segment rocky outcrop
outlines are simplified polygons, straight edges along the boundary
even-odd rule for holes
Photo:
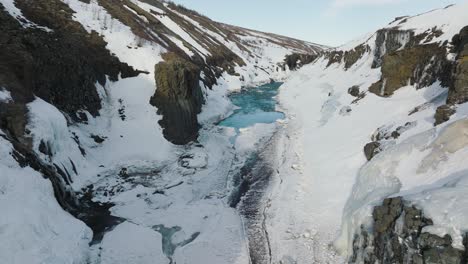
[[[27,102],[33,98],[33,94],[40,97],[68,114],[73,118],[78,119],[77,111],[86,110],[94,116],[98,115],[101,104],[94,84],[99,83],[104,86],[107,77],[112,81],[116,81],[121,73],[122,78],[139,75],[136,71],[126,64],[122,63],[106,49],[107,43],[95,32],[89,33],[78,23],[72,20],[73,11],[61,1],[56,0],[48,1],[43,0],[35,1],[33,6],[28,0],[17,0],[17,5],[21,8],[24,15],[33,22],[52,29],[52,32],[31,28],[24,28],[14,19],[4,12],[2,14],[1,33],[0,38],[4,48],[0,52],[1,84],[11,91],[16,102],[20,101]]]
[[[73,11],[60,0],[37,0],[33,2],[26,0],[16,0],[15,4],[21,9],[24,16],[32,22],[51,29],[47,31],[33,25],[23,27],[18,20],[10,16],[0,2],[0,86],[10,92],[12,100],[0,103],[0,128],[5,135],[1,135],[14,146],[13,156],[21,166],[29,166],[51,181],[56,199],[63,208],[92,228],[96,238],[108,226],[119,221],[108,210],[110,206],[93,202],[89,197],[80,197],[68,187],[72,180],[68,172],[60,167],[43,161],[33,151],[29,132],[26,128],[28,121],[28,111],[27,104],[37,96],[56,107],[75,121],[86,121],[82,111],[87,111],[92,115],[97,116],[101,107],[100,98],[96,90],[96,83],[105,84],[107,80],[116,81],[120,77],[136,76],[140,73],[121,61],[106,49],[107,43],[95,32],[89,33],[78,23],[72,20]],[[41,152],[50,155],[49,146],[43,142],[39,147]]]
[[[416,121],[413,122],[408,122],[403,125],[399,126],[395,128],[393,125],[389,126],[383,126],[378,128],[373,134],[371,138],[372,142],[369,143],[364,146],[364,154],[369,162],[374,156],[383,151],[394,145],[395,145],[397,139],[403,134],[413,128],[416,127],[417,123]]]
[[[401,30],[396,27],[394,28],[387,28],[379,30],[376,33],[375,47],[374,54],[374,59],[372,64],[372,68],[378,68],[382,66],[384,55],[395,52],[403,48],[409,48],[428,43],[435,37],[441,36],[442,32],[436,28],[433,28],[421,34],[417,35],[412,31],[408,30]],[[397,18],[397,20],[401,20],[403,18]],[[399,23],[403,23],[406,21],[404,20]]]
[[[437,109],[434,117],[435,121],[434,125],[436,126],[448,121],[452,115],[456,113],[455,105],[467,102],[468,100],[468,26],[462,29],[459,34],[455,35],[452,40],[453,47],[451,52],[457,55],[453,66],[453,70],[450,75],[449,86],[449,91],[446,104],[439,107]]]
[[[454,52],[458,53],[456,60],[456,64],[453,75],[453,81],[450,88],[448,97],[447,102],[449,104],[458,104],[463,103],[468,101],[468,26],[459,31],[461,32],[453,37]]]
[[[303,66],[304,65],[312,63],[314,60],[318,58],[318,54],[306,54],[292,53],[294,54],[287,55],[285,59],[285,63],[288,67],[291,70],[295,70]]]
[[[375,141],[373,142],[371,142],[365,145],[364,149],[364,153],[368,161],[369,161],[376,155],[380,152],[381,152],[381,145],[379,142]]]
[[[436,126],[443,123],[448,121],[449,119],[450,121],[450,117],[456,113],[456,110],[452,107],[454,106],[447,105],[443,105],[439,107],[438,107],[435,114],[434,119],[435,117],[435,121],[434,125]]]
[[[452,246],[452,238],[448,235],[441,237],[423,231],[424,227],[434,224],[431,219],[426,218],[421,210],[409,204],[399,197],[385,199],[382,205],[374,208],[372,216],[373,220],[371,231],[363,226],[360,233],[355,236],[353,244],[353,253],[348,263],[363,263],[367,264],[382,263],[434,264],[438,263],[455,264],[466,263],[466,259],[465,250],[461,250],[457,249]]]
[[[348,90],[348,94],[349,94],[354,97],[358,97],[360,94],[360,86],[355,86],[357,85],[350,87]]]
[[[197,119],[197,114],[200,113],[204,100],[200,85],[200,68],[191,62],[182,59],[174,55],[166,54],[166,61],[160,63],[155,66],[155,76],[157,88],[153,97],[151,98],[150,103],[158,108],[158,113],[164,116],[160,122],[163,129],[163,133],[166,138],[175,144],[184,144],[197,139],[199,125]]]
[[[446,84],[451,72],[451,64],[446,58],[446,49],[436,44],[428,44],[424,45],[419,45],[384,54],[382,58],[381,67],[382,76],[380,81],[370,86],[369,91],[380,96],[391,96],[397,90],[402,87],[409,85],[414,85],[417,87],[425,87],[430,85],[439,80]]]
[[[365,53],[370,52],[370,48],[368,45],[362,44],[349,51],[336,50],[329,52],[325,55],[328,61],[327,67],[335,63],[339,63],[344,62],[344,66],[346,70],[352,67],[357,61],[363,57]]]
[[[348,69],[352,67],[358,60],[362,58],[365,53],[370,52],[370,47],[367,45],[361,44],[353,49],[345,52],[343,58],[345,65],[345,69]]]

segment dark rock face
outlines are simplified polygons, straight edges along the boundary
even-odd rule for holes
[[[348,69],[352,67],[358,60],[362,58],[365,53],[370,51],[370,47],[367,45],[360,45],[353,49],[354,50],[346,51],[344,54],[345,69]]]
[[[335,63],[341,63],[343,59],[344,53],[343,51],[339,50],[335,50],[330,52],[325,55],[328,60],[327,68],[328,67]]]
[[[383,58],[386,54],[395,52],[402,48],[408,48],[428,43],[435,37],[439,36],[444,33],[436,28],[429,29],[425,32],[421,34],[417,35],[412,31],[405,30],[401,30],[397,28],[385,28],[377,31],[376,36],[376,48],[374,52],[374,60],[371,68],[376,68],[381,67],[383,62]],[[406,20],[402,20],[401,23],[406,22]],[[420,43],[423,41],[424,39],[424,43]]]
[[[423,227],[433,224],[431,220],[425,217],[422,211],[413,206],[408,206],[401,197],[384,199],[383,205],[375,207],[373,213],[373,230],[371,233],[362,228],[361,233],[356,235],[353,245],[353,254],[348,263],[362,263],[369,264],[380,263],[384,264],[389,263],[434,264],[440,264],[444,263],[457,264],[466,263],[465,252],[452,247],[452,238],[448,235],[441,237],[431,234],[422,232]]]
[[[450,88],[448,97],[447,102],[449,104],[458,104],[463,103],[468,101],[468,26],[459,31],[461,32],[453,38],[454,52],[457,52],[456,64],[453,75],[453,81]]]
[[[344,61],[346,70],[352,67],[358,60],[362,58],[365,53],[370,51],[370,47],[367,45],[362,44],[358,46],[351,50],[345,52],[341,50],[338,50],[332,51],[326,54],[326,59],[327,57],[328,61],[327,67],[335,63],[340,63]]]
[[[70,172],[61,165],[46,163],[34,153],[27,129],[28,115],[27,103],[31,102],[37,96],[52,104],[76,121],[84,121],[81,110],[85,110],[96,116],[101,107],[100,99],[96,91],[95,83],[106,84],[106,76],[112,81],[116,81],[119,75],[124,78],[140,74],[126,64],[122,63],[105,48],[107,44],[96,32],[90,34],[78,23],[73,21],[71,9],[60,0],[15,0],[16,6],[21,9],[25,17],[38,25],[50,28],[50,32],[34,27],[24,27],[0,5],[0,86],[10,92],[13,100],[0,103],[0,129],[5,133],[4,138],[14,145],[13,156],[21,166],[29,166],[51,181],[56,199],[61,206],[77,218],[82,220],[93,229],[96,238],[109,226],[120,221],[109,213],[110,205],[94,203],[90,197],[76,195],[68,186],[73,180],[70,176]],[[53,155],[47,142],[42,142],[38,150],[49,156]],[[76,174],[74,163],[70,160]]]
[[[418,88],[428,86],[437,81],[441,81],[444,86],[448,86],[450,82],[450,77],[452,69],[452,63],[446,59],[447,51],[445,45],[433,44],[427,44],[435,37],[439,36],[443,33],[435,28],[428,30],[421,34],[417,35],[412,31],[401,30],[397,28],[390,28],[377,31],[376,42],[376,47],[374,51],[374,58],[372,68],[377,68],[381,67],[382,76],[380,81],[370,86],[369,91],[377,95],[386,97],[391,95],[400,88],[409,85],[414,85]]]
[[[435,121],[434,125],[436,126],[443,123],[448,121],[453,114],[457,111],[450,106],[448,105],[443,105],[439,107],[438,107],[435,114],[434,119],[435,117]]]
[[[197,139],[199,126],[196,114],[200,113],[204,100],[200,85],[200,68],[188,61],[181,59],[177,56],[173,56],[155,66],[155,75],[157,87],[155,94],[151,99],[150,103],[158,108],[158,113],[163,115],[163,119],[159,123],[164,129],[163,133],[166,139],[175,144],[185,144]]]
[[[303,66],[304,65],[312,63],[314,60],[318,58],[318,55],[314,54],[306,54],[292,53],[294,54],[287,55],[285,59],[285,63],[289,68],[291,70],[295,70]]]
[[[96,32],[90,34],[78,23],[72,20],[72,10],[62,2],[57,0],[48,1],[42,0],[36,1],[32,4],[26,0],[17,0],[17,4],[27,18],[36,23],[51,28],[52,32],[31,28],[24,28],[5,11],[1,11],[0,18],[0,69],[0,84],[10,90],[15,102],[27,103],[33,99],[35,95],[47,101],[77,120],[80,118],[76,113],[80,110],[87,110],[94,116],[98,115],[101,104],[95,86],[98,81],[103,86],[106,82],[106,74],[112,82],[117,80],[120,74],[124,77],[135,76],[139,73],[127,65],[122,63],[105,48],[106,44]]]
[[[402,42],[402,40],[411,38],[412,34],[410,31],[401,31],[397,29],[382,29],[376,32],[376,48],[374,52],[374,60],[371,68],[377,68],[381,66],[383,62],[382,60],[385,54],[388,53],[394,52],[401,48],[405,43]]]
[[[25,128],[27,124],[27,109],[24,104],[11,102],[5,103],[0,102],[0,128],[5,132],[9,133],[13,140],[14,140],[29,148],[32,148],[32,142],[30,138],[28,138],[25,132]]]
[[[379,142],[375,141],[373,142],[371,142],[365,145],[364,149],[364,153],[368,161],[369,161],[382,150],[380,149],[381,145]]]
[[[408,48],[385,54],[382,58],[381,66],[382,76],[381,80],[370,87],[368,91],[380,96],[391,96],[397,90],[402,87],[409,85],[415,85],[418,87],[425,87],[430,85],[439,80],[446,84],[451,72],[451,65],[446,58],[446,49],[436,44],[429,44],[427,45],[419,45],[414,47]]]

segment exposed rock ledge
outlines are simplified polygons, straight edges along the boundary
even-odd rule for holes
[[[441,237],[423,231],[424,227],[429,226],[433,224],[432,220],[425,217],[422,211],[400,197],[384,199],[383,205],[375,207],[373,213],[373,231],[371,232],[362,227],[360,234],[356,234],[353,243],[353,254],[349,260],[349,263],[363,263],[367,264],[382,263],[434,264],[438,263],[451,264],[456,264],[467,263],[468,258],[466,250],[457,249],[452,246],[452,238],[448,235]],[[468,245],[468,240],[465,236],[464,243],[466,249]]]

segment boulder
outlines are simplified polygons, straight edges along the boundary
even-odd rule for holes
[[[358,97],[360,94],[360,87],[356,85],[351,87],[348,90],[348,94],[349,94],[354,97]]]
[[[443,105],[439,107],[438,107],[435,114],[434,119],[435,117],[435,121],[434,125],[436,126],[443,123],[448,121],[452,115],[456,113],[456,110],[451,107],[452,106],[447,105]]]
[[[373,157],[379,153],[381,149],[380,150],[381,145],[379,142],[375,141],[373,142],[371,142],[365,145],[364,150],[365,155],[368,161],[370,161]]]

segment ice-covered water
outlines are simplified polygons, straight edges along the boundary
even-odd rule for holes
[[[238,107],[232,115],[220,122],[219,126],[231,127],[236,129],[237,133],[239,133],[239,129],[250,127],[256,124],[261,123],[267,124],[276,122],[279,119],[284,119],[284,114],[275,110],[276,103],[277,103],[275,98],[278,93],[278,88],[283,84],[278,82],[266,84],[255,88],[250,88],[244,89],[240,92],[231,94],[230,98],[234,105]]]

